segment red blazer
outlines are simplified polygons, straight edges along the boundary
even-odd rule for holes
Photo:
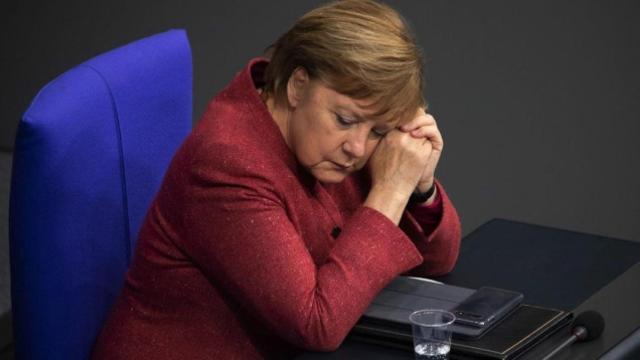
[[[332,350],[338,346],[378,292],[396,276],[409,271],[413,274],[436,275],[451,271],[458,255],[460,236],[459,216],[439,183],[439,198],[434,206],[409,209],[398,227],[376,210],[361,206],[368,192],[367,174],[355,173],[339,184],[321,184],[298,165],[256,90],[267,61],[255,59],[211,102],[202,119],[176,154],[141,229],[136,251],[122,292],[97,342],[93,355],[96,359],[236,359],[288,358],[301,349]]]

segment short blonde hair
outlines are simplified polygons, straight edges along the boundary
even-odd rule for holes
[[[423,56],[407,23],[394,9],[372,0],[345,0],[328,3],[305,14],[266,51],[270,61],[265,74],[265,91],[274,96],[276,103],[287,104],[287,82],[295,69],[302,67],[307,71],[311,79],[318,79],[333,90],[356,99],[371,99],[376,115],[402,122],[409,120],[415,115],[417,108],[425,106],[422,90],[423,76]]]

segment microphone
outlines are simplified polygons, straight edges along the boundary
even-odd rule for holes
[[[598,338],[604,330],[605,325],[603,316],[596,311],[590,310],[582,313],[577,316],[573,323],[573,327],[571,331],[571,336],[565,341],[554,349],[553,351],[543,358],[543,360],[548,360],[567,347],[575,342],[586,342]]]

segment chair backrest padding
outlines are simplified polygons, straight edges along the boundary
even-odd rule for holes
[[[142,221],[173,154],[191,129],[192,73],[191,54],[184,30],[173,30],[143,39],[101,55],[66,72],[44,87],[33,101],[20,123],[15,143],[10,200],[10,238],[14,335],[17,358],[40,358],[83,359],[88,357],[94,341],[113,302],[121,289]]]

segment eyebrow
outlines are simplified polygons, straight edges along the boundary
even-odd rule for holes
[[[337,104],[336,106],[337,110],[344,111],[345,111],[357,118],[357,119],[361,121],[363,118],[360,113],[359,113],[348,107],[341,105]]]
[[[371,117],[362,116],[362,114],[346,106],[340,104],[336,104],[335,106],[337,110],[341,111],[345,111],[352,115],[357,122],[371,121],[375,123],[374,128],[380,131],[387,132],[392,130],[397,127],[399,121],[392,120],[386,119],[388,120],[383,120],[381,124],[376,124],[380,119],[376,119],[375,116]]]
[[[335,104],[336,109],[339,110],[348,112],[351,115],[358,121],[360,122],[365,121],[377,121],[375,115],[371,116],[367,116],[363,114],[359,111],[352,109],[352,107],[347,106],[340,104]]]

